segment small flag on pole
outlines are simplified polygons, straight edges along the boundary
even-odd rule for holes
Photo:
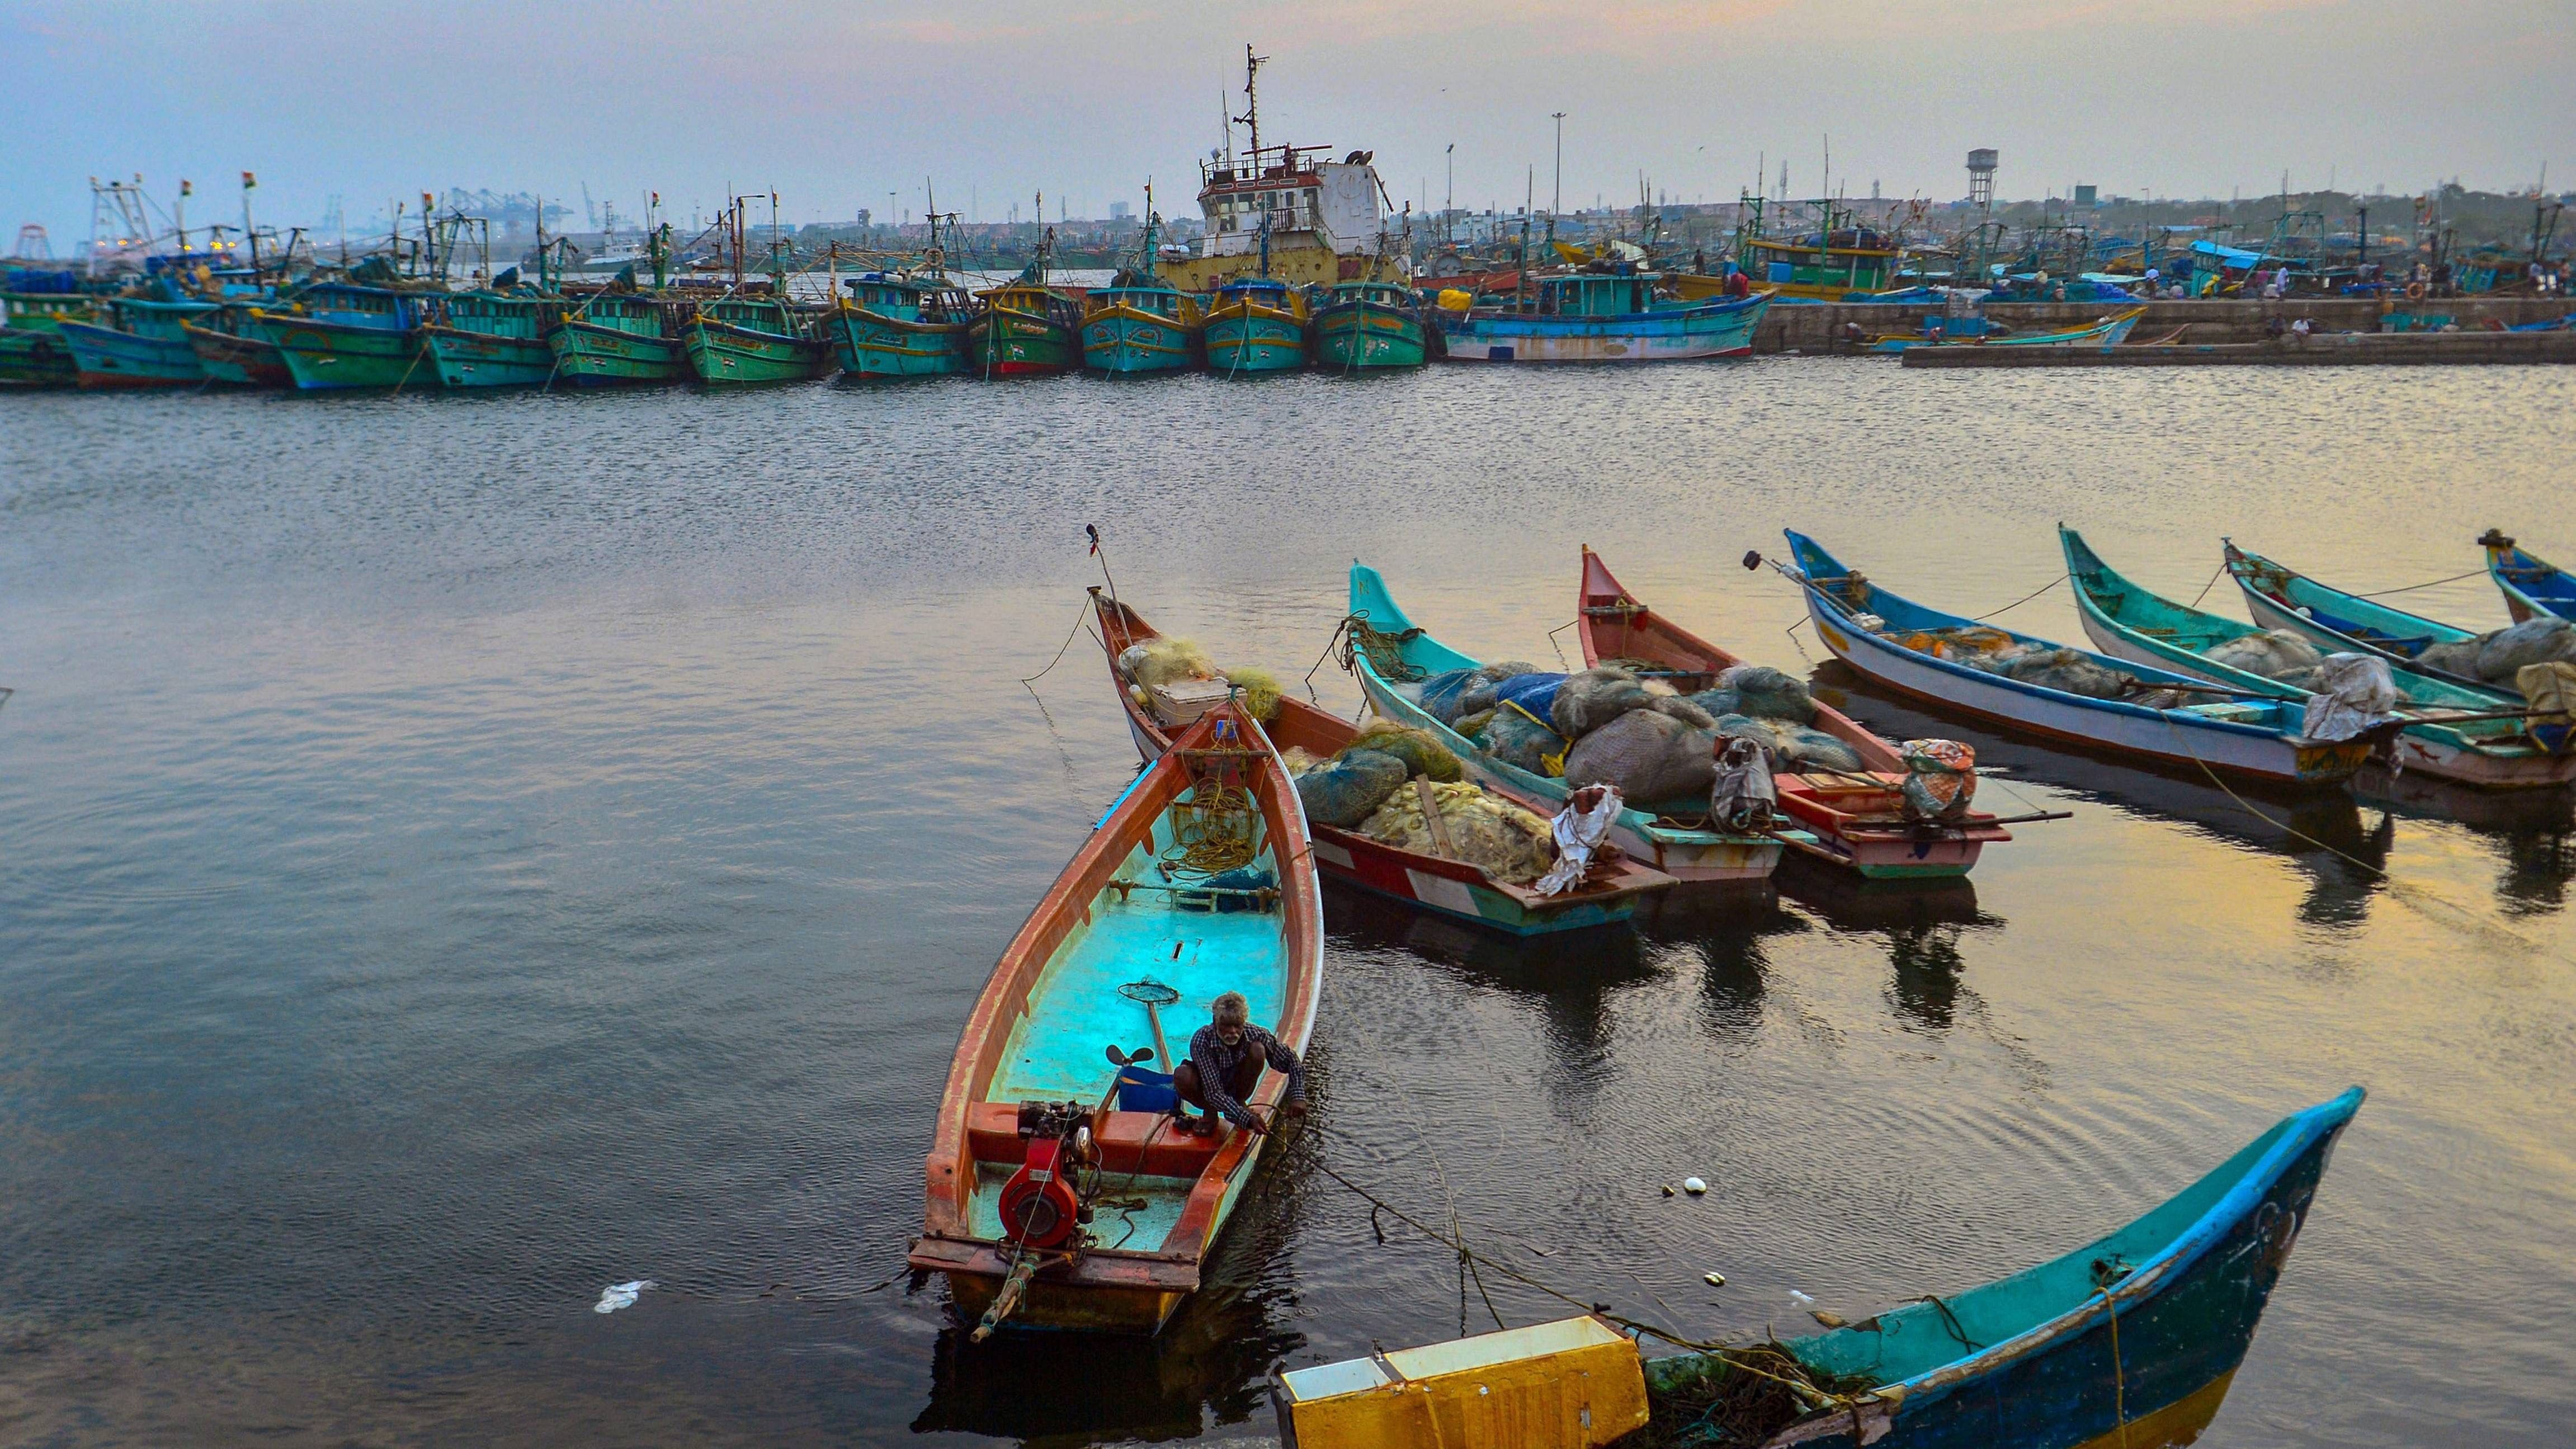
[[[241,173],[242,179],[242,186],[245,190],[255,188],[256,184],[255,174],[246,170]]]
[[[1100,539],[1096,525],[1086,525],[1085,531],[1090,540],[1089,554],[1096,557],[1100,551]]]

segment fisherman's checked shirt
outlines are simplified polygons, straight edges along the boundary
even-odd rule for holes
[[[1235,1073],[1246,1059],[1259,1054],[1269,1067],[1286,1075],[1284,1102],[1302,1102],[1305,1098],[1304,1070],[1299,1056],[1265,1029],[1247,1023],[1242,1030],[1242,1040],[1234,1046],[1226,1045],[1213,1024],[1199,1028],[1191,1039],[1189,1058],[1198,1073],[1201,1094],[1208,1110],[1239,1127],[1250,1128],[1259,1121],[1230,1090]]]

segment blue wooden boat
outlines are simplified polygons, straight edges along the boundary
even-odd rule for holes
[[[1570,792],[1563,779],[1533,773],[1495,758],[1475,739],[1459,734],[1420,704],[1419,681],[1445,671],[1477,668],[1482,664],[1415,627],[1393,598],[1379,572],[1355,561],[1349,575],[1350,646],[1344,662],[1360,683],[1373,709],[1385,718],[1427,730],[1453,751],[1480,783],[1540,803],[1548,814],[1562,809]],[[1680,825],[1639,808],[1628,808],[1612,831],[1612,839],[1627,853],[1682,883],[1766,881],[1776,869],[1786,834],[1744,835]]]
[[[1673,879],[1627,858],[1599,863],[1575,889],[1545,897],[1524,884],[1497,880],[1472,863],[1431,852],[1407,850],[1364,834],[1309,821],[1314,858],[1323,875],[1365,891],[1521,938],[1606,926],[1628,920],[1644,895],[1670,887]],[[1171,748],[1174,731],[1146,705],[1116,665],[1128,647],[1160,636],[1136,611],[1093,586],[1090,594],[1112,678],[1140,755],[1149,763]],[[1337,715],[1283,696],[1263,732],[1283,751],[1301,749],[1317,760],[1329,759],[1355,741],[1359,728]],[[1491,794],[1543,816],[1550,810],[1544,802],[1482,785]]]
[[[1984,318],[1964,319],[1924,318],[1925,334],[1920,336],[1882,336],[1870,344],[1868,350],[1884,354],[1900,354],[1914,347],[1967,346],[1994,348],[2092,348],[2106,352],[2125,341],[2146,311],[2142,306],[2082,328],[2027,335],[1997,335],[1987,330]],[[1975,322],[1973,331],[1962,324]]]
[[[2194,675],[2237,690],[2284,699],[2305,700],[2311,691],[2205,657],[2213,648],[2258,632],[2253,626],[2165,600],[2115,572],[2094,553],[2076,531],[2060,525],[2060,538],[2085,632],[2108,656]],[[2518,718],[2408,725],[2390,744],[2390,762],[2400,769],[2487,788],[2551,788],[2576,778],[2576,756],[2535,739]],[[2391,676],[2410,713],[2449,715],[2493,713],[2496,702],[2492,694],[2394,667]]]
[[[2576,580],[2557,567],[2518,547],[2515,540],[2491,529],[2478,542],[2486,549],[2488,572],[2503,595],[2513,622],[2520,623],[2536,617],[2554,617],[2576,620]]]
[[[2304,707],[2287,701],[2227,699],[2209,703],[2196,678],[2172,671],[2071,650],[2078,660],[2133,677],[2136,687],[2117,698],[2096,697],[1977,668],[1963,660],[1991,657],[2017,646],[2056,651],[2056,643],[1930,608],[1893,593],[1849,568],[1809,537],[1789,531],[1794,567],[1781,570],[1802,588],[1817,635],[1835,655],[1860,673],[1932,704],[2031,732],[2190,769],[2218,770],[2281,784],[2312,787],[2339,786],[2366,762],[2373,748],[2367,739],[2328,743],[2300,736]],[[2168,704],[2137,702],[2180,687]]]
[[[832,342],[840,369],[847,375],[863,377],[902,377],[959,374],[969,370],[967,334],[978,304],[935,269],[921,275],[875,272],[845,282],[848,294],[824,320],[824,335]]]
[[[1320,894],[1300,799],[1275,750],[1240,705],[1223,701],[1179,733],[1113,804],[1004,951],[962,1034],[946,1084],[927,1164],[925,1226],[907,1254],[913,1270],[945,1274],[958,1312],[982,1319],[977,1336],[997,1325],[1153,1334],[1200,1284],[1202,1269],[1271,1139],[1230,1126],[1207,1138],[1172,1132],[1168,1092],[1128,1075],[1143,1058],[1116,1049],[1151,1042],[1166,1076],[1177,1063],[1160,1019],[1142,1002],[1171,1007],[1182,1045],[1220,992],[1243,992],[1253,1021],[1302,1054],[1314,1023],[1323,967]],[[1266,1068],[1246,1104],[1267,1113],[1283,1100],[1286,1079]]]
[[[2216,1416],[2316,1198],[2333,1147],[2365,1097],[2360,1087],[2278,1122],[2197,1183],[2114,1233],[2036,1267],[1955,1295],[1930,1295],[1868,1319],[1779,1345],[1810,1376],[1875,1385],[1843,1391],[1773,1434],[1765,1444],[1816,1449],[2152,1449],[2190,1443]],[[1741,1351],[1662,1358],[1645,1365],[1659,1420],[1678,1415],[1678,1404],[1724,1392]]]
[[[1202,318],[1195,299],[1170,286],[1148,281],[1094,289],[1087,295],[1080,335],[1085,367],[1096,372],[1127,374],[1185,370],[1197,364]]]
[[[559,381],[582,388],[672,382],[689,377],[689,365],[675,327],[676,318],[689,304],[637,292],[610,292],[593,296],[566,314],[547,338]]]
[[[2254,622],[2267,629],[2289,629],[2327,650],[2373,654],[2432,678],[2480,692],[2495,702],[2521,703],[2519,694],[2491,683],[2422,663],[2418,656],[2434,645],[2462,642],[2476,637],[2476,632],[2406,612],[2327,587],[2271,559],[2243,550],[2223,539],[2225,566],[2241,591]]]
[[[158,300],[126,296],[101,303],[102,319],[66,320],[58,325],[59,336],[71,352],[77,385],[85,389],[114,389],[203,385],[209,379],[184,329],[187,323],[217,310],[217,304],[199,300]]]
[[[1203,330],[1204,346],[1209,369],[1228,374],[1298,369],[1305,365],[1311,311],[1305,294],[1267,276],[1235,279],[1219,287],[1206,313]]]
[[[1754,331],[1772,300],[1769,294],[1705,301],[1659,301],[1656,274],[1628,271],[1578,273],[1539,279],[1530,297],[1507,306],[1474,306],[1463,313],[1433,309],[1432,316],[1444,334],[1446,359],[1457,361],[1526,362],[1646,362],[1730,357],[1750,354]]]

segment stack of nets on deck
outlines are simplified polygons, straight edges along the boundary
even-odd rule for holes
[[[2318,669],[2325,656],[2295,632],[2283,629],[2244,634],[2203,652],[2208,661],[2298,688],[2314,689]]]
[[[1462,860],[1505,882],[1525,883],[1544,875],[1555,858],[1549,820],[1467,783],[1458,758],[1427,731],[1378,720],[1330,759],[1317,759],[1302,749],[1290,749],[1285,759],[1311,821],[1355,832],[1400,849]],[[1444,851],[1425,814],[1416,780],[1427,784],[1451,848]]]
[[[1116,666],[1139,704],[1152,708],[1152,688],[1192,680],[1223,680],[1239,692],[1244,708],[1256,719],[1268,724],[1276,719],[1282,689],[1276,677],[1267,670],[1248,666],[1221,670],[1197,643],[1186,638],[1159,636],[1130,646],[1117,657]]]
[[[1878,1386],[1866,1375],[1837,1376],[1823,1373],[1798,1361],[1786,1346],[1775,1341],[1700,1357],[1704,1372],[1669,1374],[1665,1387],[1649,1389],[1650,1422],[1621,1443],[1624,1449],[1754,1449],[1799,1420],[1828,1410],[1832,1397],[1859,1394]]]
[[[1713,756],[1719,739],[1731,736],[1756,742],[1776,770],[1818,769],[1859,771],[1864,763],[1850,744],[1812,727],[1817,711],[1805,685],[1779,671],[1758,666],[1736,666],[1720,676],[1716,687],[1685,698],[1638,660],[1612,660],[1575,674],[1544,672],[1518,660],[1433,676],[1422,683],[1418,698],[1424,709],[1476,743],[1493,758],[1534,774],[1564,778],[1570,787],[1610,784],[1641,807],[1693,814],[1704,809],[1714,778]]]
[[[2098,699],[2135,700],[2145,685],[2137,676],[2105,666],[2082,651],[2017,640],[2005,631],[1981,626],[1960,626],[1890,635],[1892,641],[1920,653],[2027,684]]]
[[[2553,617],[2541,617],[2457,642],[2432,645],[2417,656],[2416,662],[2433,669],[2503,687],[2519,687],[2521,671],[2531,666],[2553,663],[2576,663],[2576,623]]]

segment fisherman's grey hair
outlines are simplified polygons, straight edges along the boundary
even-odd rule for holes
[[[1211,1007],[1212,1022],[1219,1026],[1235,1025],[1239,1026],[1247,1023],[1249,1009],[1247,1000],[1241,992],[1228,991],[1215,998]]]

